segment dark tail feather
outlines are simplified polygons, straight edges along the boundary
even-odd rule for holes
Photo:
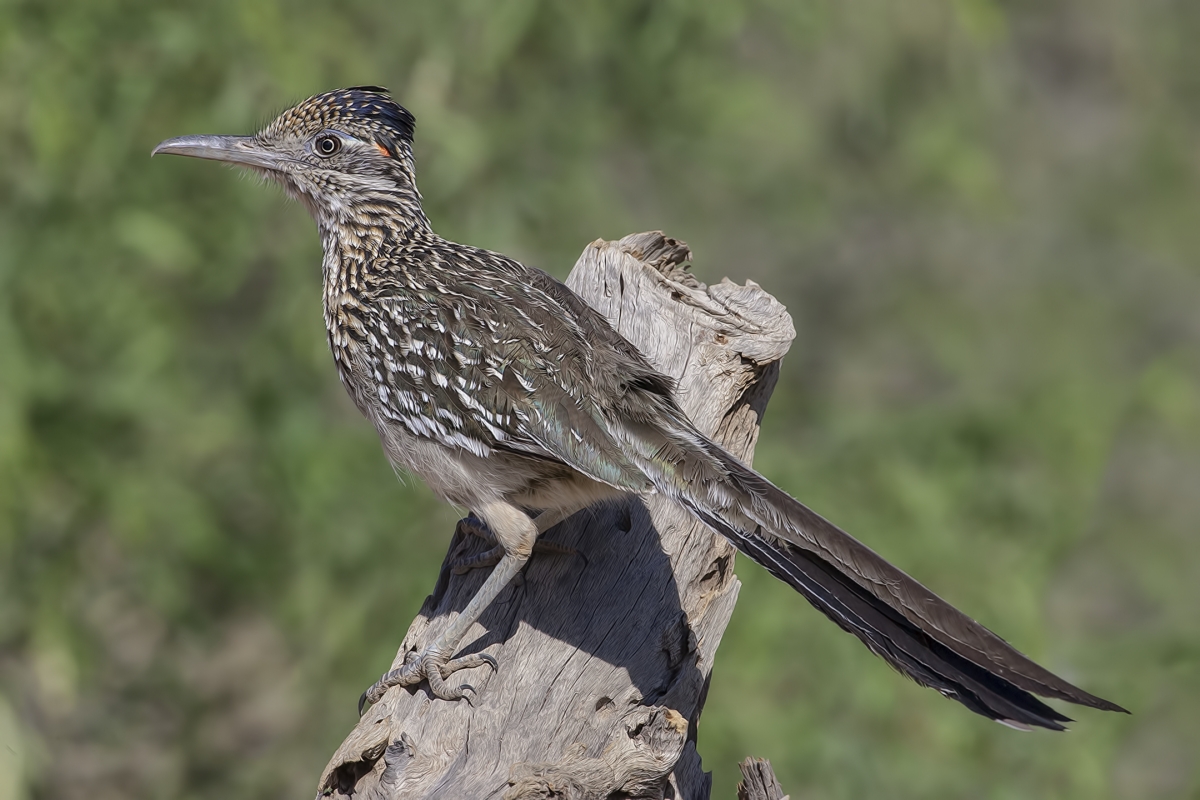
[[[698,517],[715,530],[723,534],[744,553],[798,591],[814,606],[842,628],[860,638],[870,650],[919,684],[932,688],[961,703],[971,710],[991,719],[1021,726],[1036,726],[1063,731],[1063,723],[1072,721],[1030,694],[955,654],[853,584],[849,584],[826,564],[785,542],[773,542],[758,534],[745,534],[701,510],[693,508]]]
[[[1034,693],[1100,709],[1126,712],[1123,708],[1071,685],[1028,659],[995,634],[957,610],[846,533],[807,508],[716,445],[708,442],[708,455],[719,461],[726,474],[718,478],[721,488],[733,489],[739,500],[730,507],[713,500],[721,491],[695,485],[677,500],[762,566],[805,596],[810,603],[903,674],[958,701],[978,714],[1015,727],[1036,726],[1060,731],[1070,719],[1034,697]]]

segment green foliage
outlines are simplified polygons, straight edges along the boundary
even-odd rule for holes
[[[692,244],[701,278],[756,279],[788,304],[800,331],[769,414],[756,463],[769,475],[1058,672],[1133,709],[1133,718],[1082,711],[1071,735],[1015,734],[901,680],[787,590],[743,564],[744,590],[719,658],[698,739],[720,797],[732,797],[736,762],[748,754],[770,757],[792,797],[1186,797],[1200,791],[1195,755],[1200,737],[1200,269],[1200,48],[1200,7],[1193,3],[817,0],[383,3],[50,1],[0,3],[0,584],[0,799],[304,797],[353,717],[357,693],[383,670],[433,579],[455,516],[419,486],[398,483],[335,379],[320,326],[317,237],[302,208],[211,164],[147,157],[157,140],[185,133],[249,131],[283,106],[320,90],[357,83],[388,84],[419,119],[417,153],[429,214],[444,235],[509,253],[563,276],[588,240],[660,227]]]

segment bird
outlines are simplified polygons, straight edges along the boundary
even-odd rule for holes
[[[703,435],[680,408],[673,384],[597,312],[551,275],[494,252],[438,237],[422,207],[413,153],[415,117],[380,86],[357,86],[314,95],[285,111],[252,136],[192,135],[163,140],[152,151],[236,164],[276,182],[310,211],[322,242],[322,300],[328,342],[340,380],[359,411],[374,425],[391,465],[421,478],[440,499],[468,510],[495,545],[486,555],[493,569],[472,599],[436,640],[368,688],[359,704],[378,702],[391,687],[426,684],[437,699],[471,701],[472,687],[447,681],[458,670],[499,665],[486,653],[453,657],[465,633],[528,561],[539,534],[592,504],[627,495],[667,497],[737,547],[902,674],[992,720],[1020,729],[1064,730],[1069,719],[1037,696],[1104,710],[1129,712],[1054,675]]]

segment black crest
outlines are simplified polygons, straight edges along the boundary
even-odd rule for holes
[[[335,90],[314,96],[286,111],[269,124],[261,134],[269,138],[288,134],[312,135],[324,128],[340,129],[368,140],[374,140],[394,155],[412,145],[416,120],[411,113],[393,100],[385,88],[374,86],[357,86]]]
[[[386,88],[375,86],[357,86],[330,93],[330,98],[338,116],[348,117],[357,121],[364,122],[381,133],[385,133],[395,140],[412,143],[415,129],[415,118],[409,111],[394,101]]]

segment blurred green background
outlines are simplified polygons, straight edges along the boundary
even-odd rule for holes
[[[334,375],[321,326],[316,230],[300,206],[217,165],[147,156],[158,140],[183,133],[247,133],[287,105],[319,91],[362,82],[387,85],[419,118],[416,154],[428,212],[442,235],[511,254],[563,277],[586,242],[658,227],[691,243],[701,279],[756,279],[788,305],[799,332],[768,415],[756,465],[1055,671],[1134,710],[1133,717],[1080,710],[1072,734],[1013,733],[905,681],[751,564],[741,563],[744,592],[722,648],[698,735],[719,798],[731,798],[742,756],[770,757],[792,798],[1200,798],[1200,4],[1186,0],[772,0],[410,3],[352,0],[335,3],[2,0],[0,10],[0,800],[310,797],[325,760],[354,722],[357,694],[385,668],[435,576],[456,516],[418,485],[398,483]]]

